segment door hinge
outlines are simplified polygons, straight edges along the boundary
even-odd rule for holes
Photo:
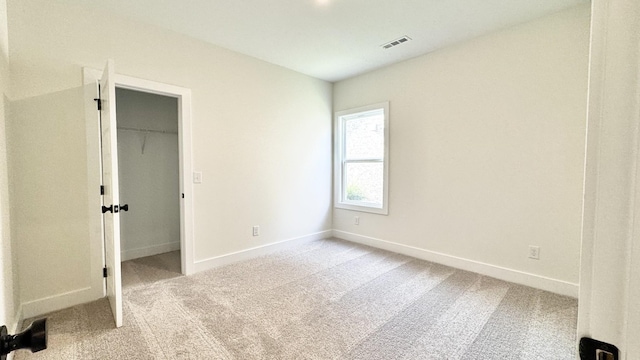
[[[104,195],[105,191],[104,185],[100,185],[100,195]]]
[[[103,277],[106,278],[107,278],[108,275],[106,274],[108,274],[107,269],[107,267],[104,267],[103,270]]]
[[[184,198],[185,197],[184,194],[183,192],[181,197]]]
[[[102,101],[100,95],[101,97],[101,86],[102,85],[98,84],[98,98],[94,98],[94,102],[95,100],[97,104],[97,108],[99,112],[100,111],[102,110]]]

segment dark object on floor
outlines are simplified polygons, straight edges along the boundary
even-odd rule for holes
[[[619,351],[617,347],[613,345],[589,338],[584,337],[580,340],[579,347],[580,360],[619,360]]]
[[[33,352],[37,352],[47,348],[47,335],[46,318],[33,321],[34,322],[21,333],[14,335],[9,335],[5,326],[0,327],[0,360],[6,360],[7,354],[18,349],[29,349]]]

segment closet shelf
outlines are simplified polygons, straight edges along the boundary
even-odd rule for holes
[[[142,129],[123,127],[119,127],[117,128],[118,130],[131,131],[143,132],[154,133],[173,134],[178,134],[178,132],[168,131],[160,130],[146,129]]]

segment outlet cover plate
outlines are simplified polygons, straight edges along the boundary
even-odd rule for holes
[[[537,260],[541,259],[540,258],[540,247],[538,246],[531,246],[530,244],[529,249],[529,258]]]
[[[193,183],[198,184],[202,183],[202,172],[194,172],[193,175]]]

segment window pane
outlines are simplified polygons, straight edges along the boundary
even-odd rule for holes
[[[384,116],[381,110],[380,112],[369,116],[352,119],[347,120],[345,124],[345,155],[346,159],[382,159],[384,155]]]
[[[383,162],[375,163],[345,163],[345,183],[343,196],[346,201],[358,201],[374,203],[380,205],[382,204],[383,194]]]

